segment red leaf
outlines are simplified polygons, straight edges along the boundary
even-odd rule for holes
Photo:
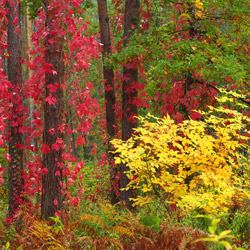
[[[2,138],[2,135],[0,135],[0,146],[4,146],[4,142]]]
[[[54,128],[50,128],[52,129],[49,129],[50,134],[54,134],[55,133],[55,129]]]
[[[51,44],[55,43],[54,42],[54,40],[52,39],[48,39],[48,43]]]
[[[72,186],[74,183],[75,182],[71,179],[73,178],[68,178],[67,182],[68,186]]]
[[[55,217],[60,217],[61,215],[61,210],[57,210],[56,214],[55,212]]]
[[[188,96],[190,97],[194,97],[196,93],[196,91],[195,90],[192,90],[188,91]]]
[[[45,97],[45,102],[46,100],[49,104],[50,105],[54,104],[53,105],[56,103],[56,98],[54,97],[50,94],[46,99]]]
[[[51,32],[50,30],[50,35],[54,36],[55,34],[56,36],[58,32],[56,30],[52,30]]]
[[[201,114],[196,112],[193,112],[190,114],[190,118],[193,120],[200,119],[201,118]]]
[[[60,174],[61,176],[60,171],[56,171],[55,174],[55,176],[60,176]]]
[[[94,144],[94,149],[91,150],[91,153],[94,155],[96,155],[97,151],[97,144]]]
[[[42,126],[43,125],[43,121],[42,120],[40,117],[36,117],[38,118],[32,120],[31,122],[32,126],[33,124],[36,128]],[[32,128],[33,127],[29,128],[32,129]],[[32,132],[31,130],[30,132]]]
[[[0,184],[4,184],[4,180],[1,176],[0,179]]]
[[[64,147],[63,140],[61,138],[57,138],[56,144],[55,142],[52,146],[52,149],[56,149],[54,150],[59,151],[59,149]]]
[[[58,162],[57,165],[58,168],[59,166],[62,170],[64,166],[63,163],[63,162]]]
[[[23,149],[24,147],[24,145],[20,144],[15,144],[15,147],[18,149]]]
[[[183,121],[183,114],[182,114],[179,112],[178,111],[175,117],[176,117],[176,122],[179,123]]]
[[[13,25],[16,26],[18,23],[18,17],[16,17],[13,21]]]
[[[56,149],[54,150],[59,151],[60,147],[59,144],[55,143],[52,145],[52,149]]]
[[[171,115],[175,113],[174,107],[174,104],[169,104],[166,108],[170,116]]]
[[[66,131],[66,133],[70,135],[72,132],[73,131],[69,128],[67,128]]]
[[[83,146],[85,143],[86,145],[85,139],[81,134],[77,139],[75,145],[78,146],[76,145],[81,144]]]
[[[33,152],[37,152],[39,150],[33,145],[29,145],[31,146],[27,146],[27,149],[31,150]]]
[[[42,168],[41,172],[43,175],[48,174],[48,169],[46,168]]]
[[[52,92],[56,92],[57,88],[58,90],[59,83],[54,83],[56,84],[48,84],[47,87],[50,91],[52,94]]]
[[[45,154],[49,153],[51,151],[49,146],[45,144],[43,144],[41,148],[41,152]]]
[[[61,84],[60,88],[61,87],[63,90],[68,86],[65,84]]]
[[[58,130],[61,132],[63,132],[64,128],[63,125],[58,125]]]
[[[136,98],[133,100],[133,104],[137,107],[141,107],[142,105],[142,99],[138,98]]]
[[[2,155],[4,156],[2,157],[5,157],[10,163],[11,161],[11,156],[7,153]]]

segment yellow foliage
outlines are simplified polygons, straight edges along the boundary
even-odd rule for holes
[[[117,225],[119,226],[114,226],[109,229],[110,232],[113,232],[120,235],[125,235],[123,234],[128,235],[131,237],[134,237],[134,234],[131,232],[132,231],[122,226]]]
[[[83,214],[80,219],[82,221],[84,220],[95,223],[99,225],[103,226],[103,222],[102,221],[99,217],[90,215],[91,214]]]
[[[195,18],[202,18],[203,16],[203,11],[202,13],[203,7],[203,3],[199,0],[195,0],[194,3],[194,4],[197,9],[195,12]]]
[[[195,5],[198,9],[202,9],[203,7],[203,3],[199,0],[195,0]]]
[[[195,208],[202,208],[205,212],[212,213],[216,213],[219,211],[227,211],[233,202],[233,197],[240,197],[245,200],[250,197],[249,187],[250,181],[250,172],[248,158],[249,152],[248,137],[242,135],[248,131],[249,118],[234,110],[225,109],[221,107],[217,108],[210,107],[210,111],[206,113],[202,112],[204,119],[201,121],[187,120],[180,124],[175,124],[173,120],[168,116],[161,119],[156,118],[149,114],[144,118],[139,116],[142,126],[135,130],[135,135],[125,142],[117,139],[112,141],[117,156],[115,159],[116,164],[126,163],[129,168],[127,174],[131,181],[126,188],[140,189],[147,195],[151,195],[159,187],[172,198],[165,202],[175,203],[182,208],[188,211]],[[144,197],[138,197],[135,201],[136,205],[144,205],[151,200]]]

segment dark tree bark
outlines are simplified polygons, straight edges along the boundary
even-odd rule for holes
[[[110,142],[114,137],[116,132],[115,129],[116,122],[115,113],[115,100],[114,81],[114,77],[113,68],[109,66],[105,65],[105,59],[111,55],[111,43],[109,26],[109,22],[107,6],[107,0],[97,0],[98,4],[99,23],[100,29],[101,42],[103,45],[103,49],[102,53],[103,59],[103,67],[104,85],[105,89],[106,121],[107,125],[108,143],[107,152],[108,150],[109,163],[112,167],[113,154],[109,153],[112,149]],[[111,182],[112,186],[111,197],[111,203],[114,204],[118,202],[119,200],[115,192],[114,188],[115,182],[115,177],[117,172],[114,168],[111,174]]]
[[[77,157],[78,157],[78,156],[75,145],[75,137],[73,132],[71,132],[70,137],[71,146],[72,152],[72,156]],[[73,118],[71,109],[72,109],[70,105],[68,105],[68,121],[71,131],[73,131],[73,125],[72,120]]]
[[[131,85],[136,82],[138,82],[138,71],[136,63],[133,66],[133,59],[129,59],[131,60],[124,66],[123,71],[124,78],[123,85],[122,108],[123,111],[122,116],[122,140],[126,140],[130,138],[133,132],[133,129],[137,127],[137,121],[132,117],[137,115],[137,106],[133,102],[137,97],[138,93],[135,89],[131,92]],[[125,3],[124,28],[124,47],[127,47],[131,36],[135,28],[137,27],[139,19],[140,1],[138,0],[126,0]],[[121,192],[120,199],[125,202],[128,208],[132,208],[132,202],[128,199],[134,196],[132,190],[123,190]],[[121,189],[125,188],[129,181],[128,177],[125,173],[128,169],[126,165],[122,164],[120,165],[121,179]]]
[[[44,155],[43,169],[44,168],[48,169],[48,173],[43,175],[42,182],[42,202],[41,207],[42,217],[46,219],[53,217],[58,210],[62,211],[62,196],[61,192],[62,170],[58,163],[62,163],[62,149],[60,146],[61,142],[58,140],[62,140],[62,135],[58,127],[62,122],[63,100],[63,94],[62,89],[60,86],[62,84],[64,72],[63,51],[63,38],[58,34],[62,24],[58,11],[58,7],[54,5],[56,3],[49,0],[46,3],[46,28],[48,32],[45,43],[46,49],[46,63],[52,65],[52,70],[55,72],[47,72],[45,76],[45,92],[46,90],[45,98],[52,97],[56,98],[56,103],[52,104],[45,100],[44,109],[44,144],[48,145],[51,151]],[[48,85],[58,86],[57,90],[55,92],[51,92]]]
[[[8,51],[9,55],[8,62],[8,79],[12,85],[11,91],[13,95],[11,102],[11,108],[9,118],[10,129],[9,132],[9,154],[11,158],[9,165],[8,173],[9,183],[9,216],[13,217],[21,202],[22,202],[22,198],[20,196],[23,189],[23,180],[22,176],[23,164],[23,135],[20,130],[24,123],[23,119],[22,100],[21,90],[22,90],[21,56],[21,37],[18,31],[20,28],[20,4],[18,0],[13,0],[15,1],[7,2],[8,14],[8,45],[9,43]]]

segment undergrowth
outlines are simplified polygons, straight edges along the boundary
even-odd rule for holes
[[[133,249],[142,250],[155,250],[218,249],[215,242],[196,241],[200,239],[209,238],[209,234],[210,220],[206,218],[196,218],[197,215],[203,214],[203,211],[197,209],[187,214],[182,212],[182,210],[172,204],[166,209],[161,199],[155,199],[153,204],[148,204],[142,207],[136,209],[132,212],[126,209],[123,202],[113,206],[105,202],[101,193],[97,199],[87,199],[82,197],[77,206],[65,206],[65,210],[62,218],[53,218],[48,222],[40,218],[39,208],[31,208],[18,213],[17,216],[21,226],[17,231],[15,225],[8,225],[6,218],[6,204],[2,203],[0,211],[0,249],[4,250],[8,249],[13,250],[64,249],[76,250],[83,249],[90,250],[120,249],[129,250]],[[226,215],[220,216],[220,222],[217,226],[216,231],[216,235],[220,235],[223,231],[231,230],[230,234],[235,237],[227,239],[232,248],[241,247],[244,249],[249,249],[250,233],[250,210],[249,201],[243,202],[235,200],[234,204]],[[86,188],[86,197],[93,191]],[[84,179],[88,179],[86,174]]]
[[[23,212],[18,215],[22,218],[23,226],[21,232],[16,232],[12,239],[7,239],[10,244],[10,249],[91,249],[101,250],[106,249],[143,249],[147,250],[164,249],[208,249],[208,244],[203,242],[196,242],[194,241],[207,235],[201,230],[186,226],[175,225],[166,221],[162,222],[158,230],[145,224],[145,220],[141,220],[141,213],[135,214],[120,206],[114,207],[108,204],[104,205],[97,205],[99,209],[99,215],[84,214],[80,216],[73,222],[71,222],[72,217],[70,215],[63,224],[58,218],[53,218],[49,223],[27,212]]]
[[[53,218],[48,222],[40,218],[39,209],[24,210],[17,215],[21,228],[17,231],[14,224],[11,226],[7,224],[6,215],[6,207],[2,207],[0,229],[0,249],[22,250],[51,249],[70,249],[74,250],[85,249],[97,250],[120,249],[128,250],[132,249],[145,250],[156,250],[218,249],[215,242],[196,241],[198,240],[211,237],[209,230],[211,221],[206,218],[197,218],[203,211],[195,210],[188,214],[182,213],[181,209],[170,204],[168,209],[163,205],[160,199],[156,199],[153,204],[148,204],[141,208],[137,208],[132,212],[126,209],[123,202],[113,206],[100,199],[94,201],[90,199],[81,199],[77,207],[67,207],[67,211],[63,212],[63,218]],[[217,226],[215,235],[221,235],[223,231],[231,230],[230,234],[235,237],[226,239],[233,249],[238,249],[235,247],[242,247],[242,249],[249,249],[250,233],[250,217],[249,202],[242,203],[235,201],[234,207],[230,208],[229,213],[220,216],[220,222]]]

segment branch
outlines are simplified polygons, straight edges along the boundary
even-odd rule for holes
[[[220,93],[222,93],[220,90],[220,89],[213,85],[212,84],[203,82],[198,80],[198,82],[196,79],[196,83],[197,82],[200,84],[205,84],[209,87],[214,89]],[[241,97],[236,97],[229,93],[227,94],[229,94],[238,100],[241,101],[246,104],[250,107],[250,101],[248,101],[245,99]],[[250,98],[250,97],[248,97],[246,96],[247,99]]]

